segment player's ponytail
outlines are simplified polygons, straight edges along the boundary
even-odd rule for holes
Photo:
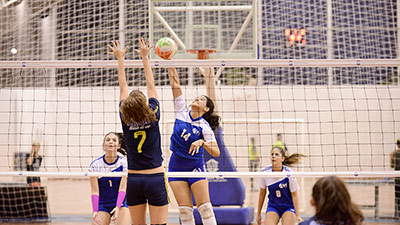
[[[294,154],[289,155],[287,150],[282,148],[283,147],[275,146],[271,149],[278,149],[285,158],[282,164],[286,166],[290,166],[298,163],[302,157],[306,157],[307,156],[302,154],[296,153],[292,153]]]
[[[207,100],[206,106],[209,108],[209,111],[202,115],[202,116],[209,124],[212,129],[213,130],[214,130],[219,127],[220,120],[221,120],[220,116],[215,113],[214,112],[215,107],[213,101],[207,96],[205,96]]]

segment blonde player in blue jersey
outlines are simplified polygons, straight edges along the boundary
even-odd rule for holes
[[[214,114],[214,105],[211,99],[204,95],[196,97],[191,104],[191,109],[187,108],[181,89],[178,75],[176,69],[170,68],[168,71],[169,78],[174,100],[175,116],[175,122],[171,139],[171,144],[170,148],[173,152],[170,159],[169,168],[169,172],[200,172],[205,171],[205,167],[203,153],[204,149],[214,157],[218,157],[220,153],[213,131],[219,124],[220,117]],[[208,186],[208,180],[204,178],[177,178],[169,177],[169,183],[179,206],[180,219],[183,225],[194,225],[193,205],[191,192],[193,195],[204,225],[212,225],[216,224],[214,213],[210,202]]]
[[[130,217],[128,207],[125,202],[127,178],[125,177],[90,177],[92,197],[93,217],[92,224],[101,225],[108,225],[111,221],[111,216],[113,213],[113,219],[116,225],[128,225],[130,222]],[[93,161],[90,166],[89,171],[92,172],[127,172],[127,161],[124,157],[117,155],[118,149],[121,148],[119,136],[115,133],[111,132],[104,136],[103,147],[105,153],[103,156]]]
[[[281,178],[267,177],[265,178],[260,178],[259,183],[260,190],[259,194],[257,216],[257,223],[261,225],[261,213],[266,194],[267,187],[269,192],[268,199],[268,204],[266,212],[265,223],[267,225],[277,225],[281,217],[282,221],[282,225],[293,225],[302,220],[299,214],[299,198],[298,194],[299,186],[295,177],[287,177]],[[297,154],[288,155],[287,151],[280,147],[276,146],[271,149],[271,164],[263,169],[261,170],[264,172],[292,172],[293,170],[287,166],[289,166],[297,163],[300,157],[304,157],[305,155]]]
[[[110,54],[114,55],[118,60],[118,76],[120,91],[120,116],[127,149],[128,165],[127,194],[127,203],[131,216],[132,224],[146,224],[146,217],[147,205],[149,209],[151,224],[166,224],[167,220],[169,199],[168,196],[164,169],[162,165],[163,159],[162,155],[160,130],[159,126],[160,114],[160,108],[152,71],[148,57],[148,54],[152,47],[149,47],[149,41],[145,42],[142,38],[140,41],[140,49],[135,51],[140,54],[142,59],[147,87],[148,102],[144,93],[138,90],[134,90],[129,93],[125,74],[124,59],[128,46],[122,51],[118,42],[112,42],[114,47],[108,46],[111,50]]]

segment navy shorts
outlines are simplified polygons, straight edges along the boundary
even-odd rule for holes
[[[106,212],[111,215],[111,211],[116,207],[115,203],[114,205],[104,204],[100,204],[99,202],[99,211],[103,211]],[[126,203],[125,204],[125,200],[121,206],[122,207],[128,207]]]
[[[156,206],[163,206],[169,204],[169,199],[166,180],[165,173],[147,174],[135,174],[129,173],[127,180],[127,205],[132,206],[144,204],[148,203],[149,205]]]
[[[171,172],[202,172],[206,171],[205,166],[204,159],[200,159],[196,160],[183,158],[178,156],[175,156],[175,154],[172,154],[169,163],[169,167],[168,171]],[[189,186],[200,180],[204,180],[207,178],[183,178],[169,177],[168,180],[169,182],[176,181],[183,181],[188,182]]]
[[[273,212],[277,213],[277,216],[278,214],[279,218],[281,218],[283,214],[287,211],[294,212],[292,213],[296,214],[294,207],[276,207],[268,205],[266,212],[267,213],[272,211]]]

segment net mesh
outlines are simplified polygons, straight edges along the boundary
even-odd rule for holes
[[[293,168],[297,171],[390,171],[390,154],[395,148],[395,140],[400,137],[400,99],[398,65],[385,67],[248,67],[224,68],[217,82],[216,91],[218,112],[222,119],[223,140],[238,171],[249,171],[249,146],[251,137],[255,138],[255,147],[260,151],[261,161],[257,169],[269,164],[270,149],[276,140],[276,134],[281,133],[290,153],[300,152],[308,157]],[[30,68],[12,69],[0,69],[0,172],[25,170],[24,153],[29,153],[33,141],[40,141],[43,161],[39,171],[84,172],[93,160],[103,154],[102,145],[103,135],[111,131],[121,131],[118,109],[119,96],[117,70],[108,68]],[[256,3],[255,23],[252,19],[229,57],[236,58],[248,50],[257,49],[259,59],[398,59],[397,0],[330,1],[261,0]],[[159,38],[171,35],[155,16],[151,17],[149,1],[128,0],[112,1],[77,0],[0,1],[0,61],[52,60],[111,60],[106,47],[112,40],[119,39],[123,45],[137,47],[139,37],[150,38],[154,44]],[[159,11],[188,48],[206,48],[228,53],[250,11],[229,10],[225,11],[206,10],[181,11]],[[171,92],[165,68],[154,68],[155,81],[160,98],[162,112],[161,123],[162,144],[166,168],[170,157],[169,144],[174,118]],[[207,93],[203,76],[198,68],[184,67],[178,69],[185,99],[188,104],[197,96]],[[253,5],[253,1],[203,1],[199,2],[179,1],[152,1],[156,7],[216,7]],[[126,68],[129,88],[145,91],[144,71],[140,68]],[[137,60],[140,56],[133,51],[128,51],[126,60]],[[393,205],[385,205],[382,213],[393,213]],[[306,32],[297,41],[301,28]],[[8,179],[22,181],[24,177]],[[10,48],[16,48],[17,54],[12,53]],[[179,47],[179,53],[184,54],[185,50]],[[383,197],[390,200],[393,195]],[[388,184],[385,190],[392,190]]]

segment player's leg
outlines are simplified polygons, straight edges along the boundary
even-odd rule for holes
[[[279,223],[279,219],[280,219],[278,214],[277,213],[273,211],[269,211],[269,213],[268,211],[265,217],[265,225],[277,225]]]
[[[208,180],[204,179],[197,181],[191,185],[191,189],[196,202],[197,207],[202,219],[204,225],[217,225],[216,221],[212,206],[210,202],[208,184]]]
[[[182,225],[194,225],[193,206],[192,198],[191,197],[191,193],[188,182],[184,181],[171,181],[169,183],[174,194],[174,195],[179,207],[179,212],[180,218],[182,222]]]
[[[146,224],[146,212],[147,204],[141,204],[139,205],[129,206],[130,215],[132,220],[132,224],[135,225],[139,225]]]
[[[295,225],[296,223],[296,217],[295,213],[294,213],[291,211],[287,211],[283,213],[282,218],[282,225]]]
[[[109,213],[102,211],[98,211],[97,214],[96,218],[93,218],[97,221],[92,220],[92,224],[94,224],[99,225],[97,224],[105,225],[109,225],[111,220],[111,217]]]
[[[161,206],[157,206],[149,205],[149,212],[150,216],[151,224],[166,224],[167,220],[168,212],[168,203],[167,205]]]
[[[119,213],[118,217],[115,221],[115,225],[129,225],[130,223],[130,213],[128,208],[126,207],[121,207],[119,211]]]

